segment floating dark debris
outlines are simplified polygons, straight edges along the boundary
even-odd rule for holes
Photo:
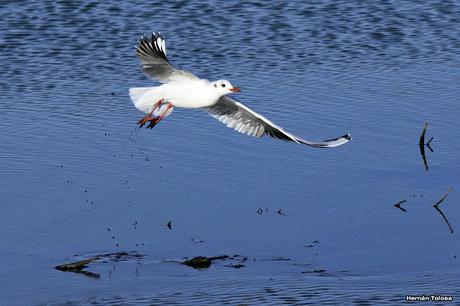
[[[280,215],[286,216],[288,215],[284,213],[282,209],[280,209],[276,212]]]
[[[224,255],[222,256],[210,257],[200,256],[194,257],[190,259],[184,261],[183,264],[193,268],[196,269],[202,269],[209,268],[212,262],[216,260],[224,260],[229,258],[229,256],[228,255]]]
[[[212,262],[209,258],[203,256],[199,256],[191,259],[187,260],[184,261],[183,264],[191,267],[197,269],[209,268]]]
[[[402,204],[407,202],[407,200],[401,200],[394,204],[394,208],[395,207],[405,212],[407,212],[407,210],[405,208],[401,207],[401,203]]]
[[[319,270],[314,270],[311,272],[316,273],[322,273],[327,271],[324,269],[317,269]]]
[[[65,272],[70,272],[79,273],[92,278],[100,278],[100,274],[91,272],[85,270],[90,263],[96,262],[117,262],[143,258],[145,256],[134,252],[129,253],[127,252],[118,252],[114,253],[109,253],[97,255],[90,258],[66,264],[60,265],[53,267],[57,270]]]
[[[310,266],[313,264],[309,263],[293,263],[294,266]]]
[[[257,211],[258,214],[268,213],[269,209],[268,211],[268,207],[264,208],[266,209],[259,208]]]
[[[267,213],[269,212],[269,208],[267,208],[261,209],[263,208],[258,208],[256,212],[258,213],[256,214],[263,215],[261,214]],[[284,213],[283,209],[279,209],[275,211],[277,212],[276,213],[280,215],[287,216],[289,216],[285,213]]]
[[[230,265],[225,265],[225,267],[232,267],[238,269],[246,266],[243,264],[228,264]]]
[[[291,261],[291,259],[290,258],[282,257],[275,257],[271,258],[259,259],[257,260],[264,261]]]
[[[305,248],[310,248],[314,247],[314,244],[319,244],[320,242],[319,240],[315,240],[310,244],[304,245]]]
[[[169,230],[173,229],[172,228],[172,221],[169,221],[166,225]]]
[[[301,272],[305,274],[306,273],[321,273],[319,274],[326,272],[326,270],[324,269],[318,269],[314,270]]]
[[[194,257],[190,259],[186,260],[180,263],[196,269],[205,269],[210,267],[213,262],[218,261],[230,261],[228,264],[224,265],[225,267],[240,268],[245,267],[244,263],[249,259],[247,257],[239,255],[222,255],[220,256],[210,257],[200,256]]]
[[[200,240],[192,238],[189,240],[194,243],[204,243],[205,241],[200,239]]]
[[[447,218],[443,212],[439,207],[439,206],[445,199],[452,190],[453,190],[452,187],[449,187],[447,191],[441,198],[441,199],[436,202],[433,206],[440,214],[448,226],[451,233],[452,233],[453,235],[454,231],[450,223]]]

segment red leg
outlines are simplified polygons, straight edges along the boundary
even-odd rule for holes
[[[146,127],[151,129],[165,117],[165,114],[174,106],[170,103],[169,102],[166,108],[159,117],[153,118],[147,121],[150,121],[149,125]]]
[[[144,126],[147,122],[148,121],[152,119],[152,115],[155,110],[160,106],[164,99],[161,99],[155,103],[152,109],[148,114],[138,121],[138,123],[140,127]]]

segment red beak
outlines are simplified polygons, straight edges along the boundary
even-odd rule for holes
[[[234,87],[230,89],[230,91],[235,92],[241,92],[241,89],[237,87]]]

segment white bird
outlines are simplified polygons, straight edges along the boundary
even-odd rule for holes
[[[211,82],[205,79],[201,79],[187,71],[176,69],[167,58],[165,40],[164,36],[158,32],[153,32],[150,41],[146,36],[142,36],[136,47],[136,54],[140,59],[143,70],[146,75],[164,84],[155,87],[129,88],[129,95],[136,108],[147,114],[137,123],[142,127],[149,121],[147,128],[152,128],[173,111],[174,107],[191,108],[201,108],[220,121],[239,132],[252,136],[259,137],[266,135],[283,140],[323,148],[335,147],[346,143],[351,140],[351,135],[347,134],[337,138],[320,142],[311,142],[298,137],[285,131],[280,127],[228,95],[228,94],[241,92],[239,88],[234,86],[227,80],[219,80]]]

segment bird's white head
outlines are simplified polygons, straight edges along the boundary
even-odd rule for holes
[[[230,93],[241,92],[240,88],[233,86],[229,81],[225,80],[218,80],[211,83],[212,85],[215,89],[218,92],[222,95],[225,95]]]

